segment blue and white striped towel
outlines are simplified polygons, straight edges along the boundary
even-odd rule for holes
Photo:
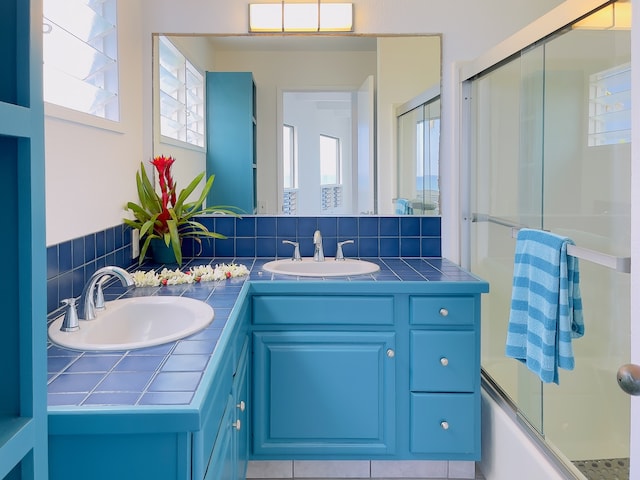
[[[408,199],[398,198],[395,203],[395,207],[396,207],[395,213],[398,215],[409,215],[413,214],[413,209]]]
[[[542,381],[559,383],[558,368],[572,370],[575,364],[571,339],[581,337],[584,333],[584,328],[579,281],[578,259],[567,254],[567,244],[574,244],[571,239],[540,230],[522,229],[517,233],[511,307],[506,344],[506,356],[514,358],[525,363],[529,370],[537,374]]]

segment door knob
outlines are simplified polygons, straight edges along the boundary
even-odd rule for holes
[[[640,395],[640,365],[630,364],[625,364],[618,369],[617,378],[618,383],[621,389],[627,393],[635,396]]]

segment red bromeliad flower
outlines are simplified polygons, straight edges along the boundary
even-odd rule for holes
[[[175,184],[171,174],[171,167],[175,160],[172,156],[166,157],[163,155],[154,158],[151,162],[155,167],[158,173],[159,183],[161,192],[162,206],[162,211],[158,217],[158,219],[162,225],[162,233],[167,232],[168,230],[167,222],[171,217],[168,209],[175,206],[176,200]]]

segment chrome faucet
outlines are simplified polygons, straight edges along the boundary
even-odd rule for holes
[[[319,262],[323,262],[325,259],[323,250],[322,237],[320,230],[316,230],[313,237],[313,242],[315,247],[314,250],[314,261]]]
[[[118,278],[121,282],[123,286],[129,287],[135,284],[133,278],[126,270],[116,266],[106,266],[96,271],[90,278],[86,284],[81,295],[79,304],[78,318],[86,320],[92,320],[96,318],[96,311],[95,296],[96,286],[105,275],[112,275]]]
[[[355,240],[345,240],[347,241],[338,242],[337,245],[337,250],[335,258],[336,261],[344,261],[345,259],[343,251],[343,245],[348,244],[353,244]]]

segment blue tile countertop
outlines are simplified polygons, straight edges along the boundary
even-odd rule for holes
[[[48,405],[53,408],[84,407],[185,406],[191,403],[205,371],[211,360],[226,323],[246,282],[301,281],[400,282],[480,282],[478,278],[461,269],[454,263],[442,258],[394,258],[366,259],[378,264],[381,271],[368,275],[326,279],[273,275],[262,270],[262,266],[272,259],[258,258],[198,258],[183,267],[236,262],[250,268],[250,275],[221,281],[159,287],[132,288],[127,291],[114,283],[105,289],[106,300],[143,295],[174,295],[195,298],[206,302],[215,309],[214,321],[205,329],[184,339],[158,346],[127,351],[111,352],[80,352],[48,344]],[[63,312],[57,311],[50,315],[49,322],[60,316]],[[144,265],[139,269],[150,270],[154,265]]]

